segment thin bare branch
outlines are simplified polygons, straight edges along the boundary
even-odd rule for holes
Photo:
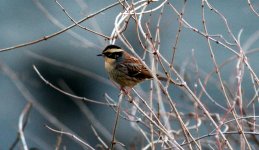
[[[259,13],[255,10],[253,5],[250,0],[247,0],[249,6],[252,11],[253,13],[254,11],[254,14],[258,17],[259,17]]]
[[[52,128],[47,125],[45,125],[45,127],[52,131],[56,133],[62,134],[72,137],[76,141],[82,144],[87,148],[91,150],[96,150],[94,148],[80,138],[75,135],[71,133],[58,130]]]
[[[91,124],[91,129],[92,129],[95,135],[102,145],[103,145],[105,149],[108,149],[108,147],[106,143],[104,142],[95,129]]]
[[[123,91],[121,91],[119,99],[117,105],[118,105],[117,110],[116,116],[115,119],[114,123],[115,121],[112,134],[111,146],[111,150],[113,150],[116,143],[115,138],[115,136],[116,132],[119,119],[119,115],[121,110],[120,111],[121,105],[121,103],[123,99],[124,95]]]
[[[106,39],[110,39],[111,38],[105,35],[92,30],[85,27],[79,24],[70,16],[66,10],[58,1],[59,0],[55,0],[55,1],[60,7],[67,17],[75,24],[81,28],[85,30],[100,36]]]
[[[33,68],[42,81],[44,82],[51,87],[56,90],[63,94],[76,99],[82,100],[88,102],[94,103],[97,104],[111,106],[115,106],[113,105],[112,105],[105,103],[93,100],[83,97],[77,96],[73,94],[66,92],[59,88],[55,86],[43,77],[35,65],[33,65]]]

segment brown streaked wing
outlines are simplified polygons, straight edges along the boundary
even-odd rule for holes
[[[121,64],[117,66],[117,69],[127,73],[128,76],[137,78],[141,80],[146,79],[153,78],[152,74],[148,71],[146,67],[145,68],[141,61],[135,58],[131,57],[129,59],[125,59],[122,63],[119,63]]]

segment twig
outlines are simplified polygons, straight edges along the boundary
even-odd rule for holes
[[[28,103],[23,110],[19,118],[19,125],[18,123],[19,129],[19,133],[20,137],[23,147],[24,150],[28,150],[28,148],[25,138],[24,133],[23,129],[24,131],[25,126],[24,122],[24,118],[27,118],[25,122],[27,122],[29,113],[32,105],[31,103]]]
[[[52,131],[57,133],[66,135],[72,137],[76,141],[82,144],[87,148],[91,150],[96,150],[94,148],[80,138],[75,135],[71,133],[57,130],[52,128],[47,125],[45,125],[45,127]]]
[[[212,102],[217,106],[225,111],[227,111],[227,110],[224,106],[220,105],[218,102],[215,102],[217,101],[213,99],[206,90],[204,86],[202,84],[200,79],[198,79],[199,84],[202,89],[203,93],[204,92],[211,102]]]
[[[110,104],[109,104],[93,100],[83,97],[77,96],[73,94],[66,92],[59,88],[55,86],[44,78],[38,70],[36,66],[34,65],[33,64],[33,68],[40,78],[43,81],[48,85],[54,89],[58,91],[63,94],[73,98],[82,100],[84,101],[93,103],[102,105],[115,106]]]
[[[259,17],[259,13],[255,10],[250,0],[247,0],[248,4],[250,8],[254,13],[257,17]]]
[[[28,118],[32,105],[29,101],[26,106],[24,108],[19,118],[19,125],[18,123],[19,130],[17,134],[17,136],[15,140],[12,145],[11,144],[10,150],[13,150],[19,141],[20,140],[21,140],[23,147],[24,150],[28,150],[28,147],[25,139],[24,132],[23,132],[27,124],[28,120],[29,116]]]
[[[81,28],[85,30],[100,36],[106,39],[110,39],[111,38],[105,35],[92,30],[85,27],[79,24],[70,16],[66,10],[58,1],[59,0],[55,0],[55,1],[60,7],[67,17],[75,24]]]
[[[115,121],[112,134],[111,149],[112,150],[113,150],[114,147],[116,143],[115,138],[115,136],[116,132],[119,119],[120,110],[121,104],[123,97],[124,96],[123,91],[121,91],[119,99],[117,105],[117,111],[115,119]]]
[[[81,9],[82,11],[82,13],[80,14],[85,15],[90,13],[90,9],[88,8],[92,8],[88,6],[86,1],[82,0],[75,0],[75,1]],[[100,27],[101,24],[97,22],[97,19],[95,18],[91,18],[93,19],[89,20],[89,22],[94,30],[100,33],[102,33],[102,31]],[[103,38],[99,36],[97,37],[100,43],[104,43]]]
[[[144,11],[140,12],[125,12],[122,14],[126,15],[124,14],[129,14],[134,15],[132,14],[140,15],[154,12],[164,6],[165,4],[168,0],[164,0],[161,4],[156,7],[149,10]],[[147,3],[148,5],[148,2]]]
[[[59,134],[57,137],[56,145],[55,146],[55,150],[59,150],[60,148],[60,146],[62,142],[62,135],[64,134]]]
[[[107,145],[98,134],[97,132],[91,124],[91,129],[92,129],[95,135],[100,142],[104,147],[106,149],[108,149],[108,146]]]
[[[182,30],[182,25],[183,27],[182,23],[183,25],[182,20],[185,10],[186,6],[186,2],[185,0],[179,17],[178,20],[179,25],[178,28],[175,41],[172,51],[173,51],[171,63],[172,67],[174,65],[173,61],[174,62],[175,55],[178,43],[180,38],[180,34]]]

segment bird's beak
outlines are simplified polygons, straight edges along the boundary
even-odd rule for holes
[[[96,56],[103,56],[103,54],[99,54]]]

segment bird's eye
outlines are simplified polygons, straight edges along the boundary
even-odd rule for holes
[[[116,52],[115,54],[115,58],[118,58],[122,56],[122,53],[120,52]]]
[[[109,56],[114,59],[118,58],[118,55],[115,53],[113,53]]]
[[[112,57],[112,53],[106,52],[105,55],[106,56],[110,58]]]
[[[122,56],[122,53],[120,52],[114,52],[112,53],[108,52],[104,54],[106,55],[104,56],[110,57],[108,58],[116,59]]]

